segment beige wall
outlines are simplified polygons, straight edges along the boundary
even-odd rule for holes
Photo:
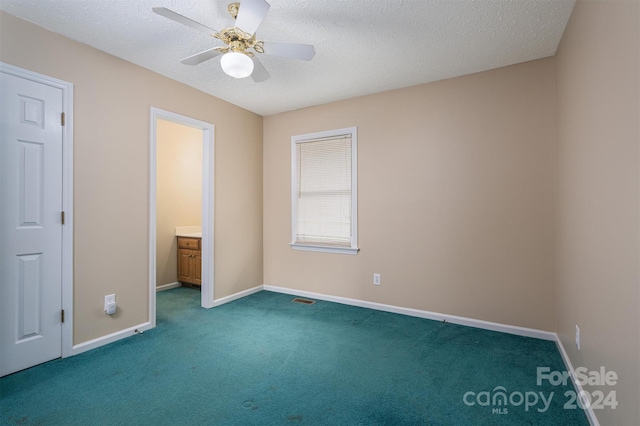
[[[149,253],[149,118],[152,106],[215,124],[215,258],[215,297],[218,298],[262,284],[262,117],[120,59],[53,33],[4,13],[0,13],[0,61],[71,82],[74,86],[74,342],[80,343],[148,321]],[[113,318],[103,313],[103,295],[116,293],[120,311]]]
[[[177,240],[175,236],[175,226],[202,226],[202,167],[203,151],[202,140],[203,134],[202,130],[163,120],[158,120],[156,130],[156,157],[157,173],[156,204],[157,208],[156,217],[156,286],[174,283],[178,280],[177,275]]]
[[[271,116],[264,119],[264,243],[264,270],[265,284],[402,306],[551,331],[555,330],[553,296],[553,186],[555,110],[554,59],[545,59],[482,73]],[[357,256],[295,251],[288,246],[291,237],[290,190],[290,136],[351,126],[358,126],[358,226],[360,251]],[[372,286],[372,273],[381,273],[382,286]]]
[[[621,380],[615,388],[620,406],[615,410],[595,410],[602,425],[625,425],[640,424],[640,356],[639,229],[640,117],[639,99],[640,91],[639,45],[640,12],[637,1],[586,2],[577,1],[557,55],[557,140],[556,275],[557,331],[575,367],[583,366],[595,371],[602,366],[617,373]],[[576,324],[581,328],[581,350],[577,350],[574,341]]]

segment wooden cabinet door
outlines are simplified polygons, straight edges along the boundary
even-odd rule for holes
[[[193,263],[194,263],[193,275],[194,283],[197,284],[201,285],[201,272],[202,268],[201,257],[201,252],[199,251],[194,251]]]
[[[201,283],[201,253],[199,250],[179,249],[178,252],[178,281],[183,282],[200,285]]]
[[[184,249],[178,249],[178,280],[181,282],[191,282],[190,269],[191,271],[190,264],[189,266],[191,260],[192,250]]]

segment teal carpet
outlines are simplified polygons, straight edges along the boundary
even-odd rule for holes
[[[291,302],[292,296],[264,291],[211,310],[199,309],[200,292],[187,288],[178,288],[157,294],[157,328],[71,358],[56,360],[0,379],[0,425],[455,425],[588,425],[587,419],[580,409],[564,409],[567,387],[536,384],[536,367],[540,366],[561,371],[564,365],[554,343],[321,301],[309,306]],[[493,396],[501,385],[509,398],[504,405],[493,404]],[[533,406],[533,393],[552,399],[546,412],[542,400]],[[519,400],[528,393],[531,406]]]

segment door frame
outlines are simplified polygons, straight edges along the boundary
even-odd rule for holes
[[[62,327],[61,357],[73,356],[73,222],[73,84],[62,80],[4,63],[0,61],[0,72],[56,88],[61,89],[62,93],[62,111],[65,115],[65,122],[62,128],[62,208],[65,213],[65,223],[62,228],[62,285],[61,304],[64,311],[64,320]]]
[[[150,168],[149,193],[150,199],[149,240],[149,320],[151,327],[155,327],[156,323],[156,217],[157,140],[157,120],[160,119],[195,128],[202,130],[203,163],[202,168],[202,265],[201,304],[203,308],[213,308],[214,294],[214,262],[213,258],[214,250],[214,154],[215,128],[213,124],[154,107],[150,107]]]

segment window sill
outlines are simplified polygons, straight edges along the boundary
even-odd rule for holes
[[[357,255],[359,248],[347,247],[326,246],[302,244],[290,243],[290,245],[294,250],[309,251],[331,253]]]

